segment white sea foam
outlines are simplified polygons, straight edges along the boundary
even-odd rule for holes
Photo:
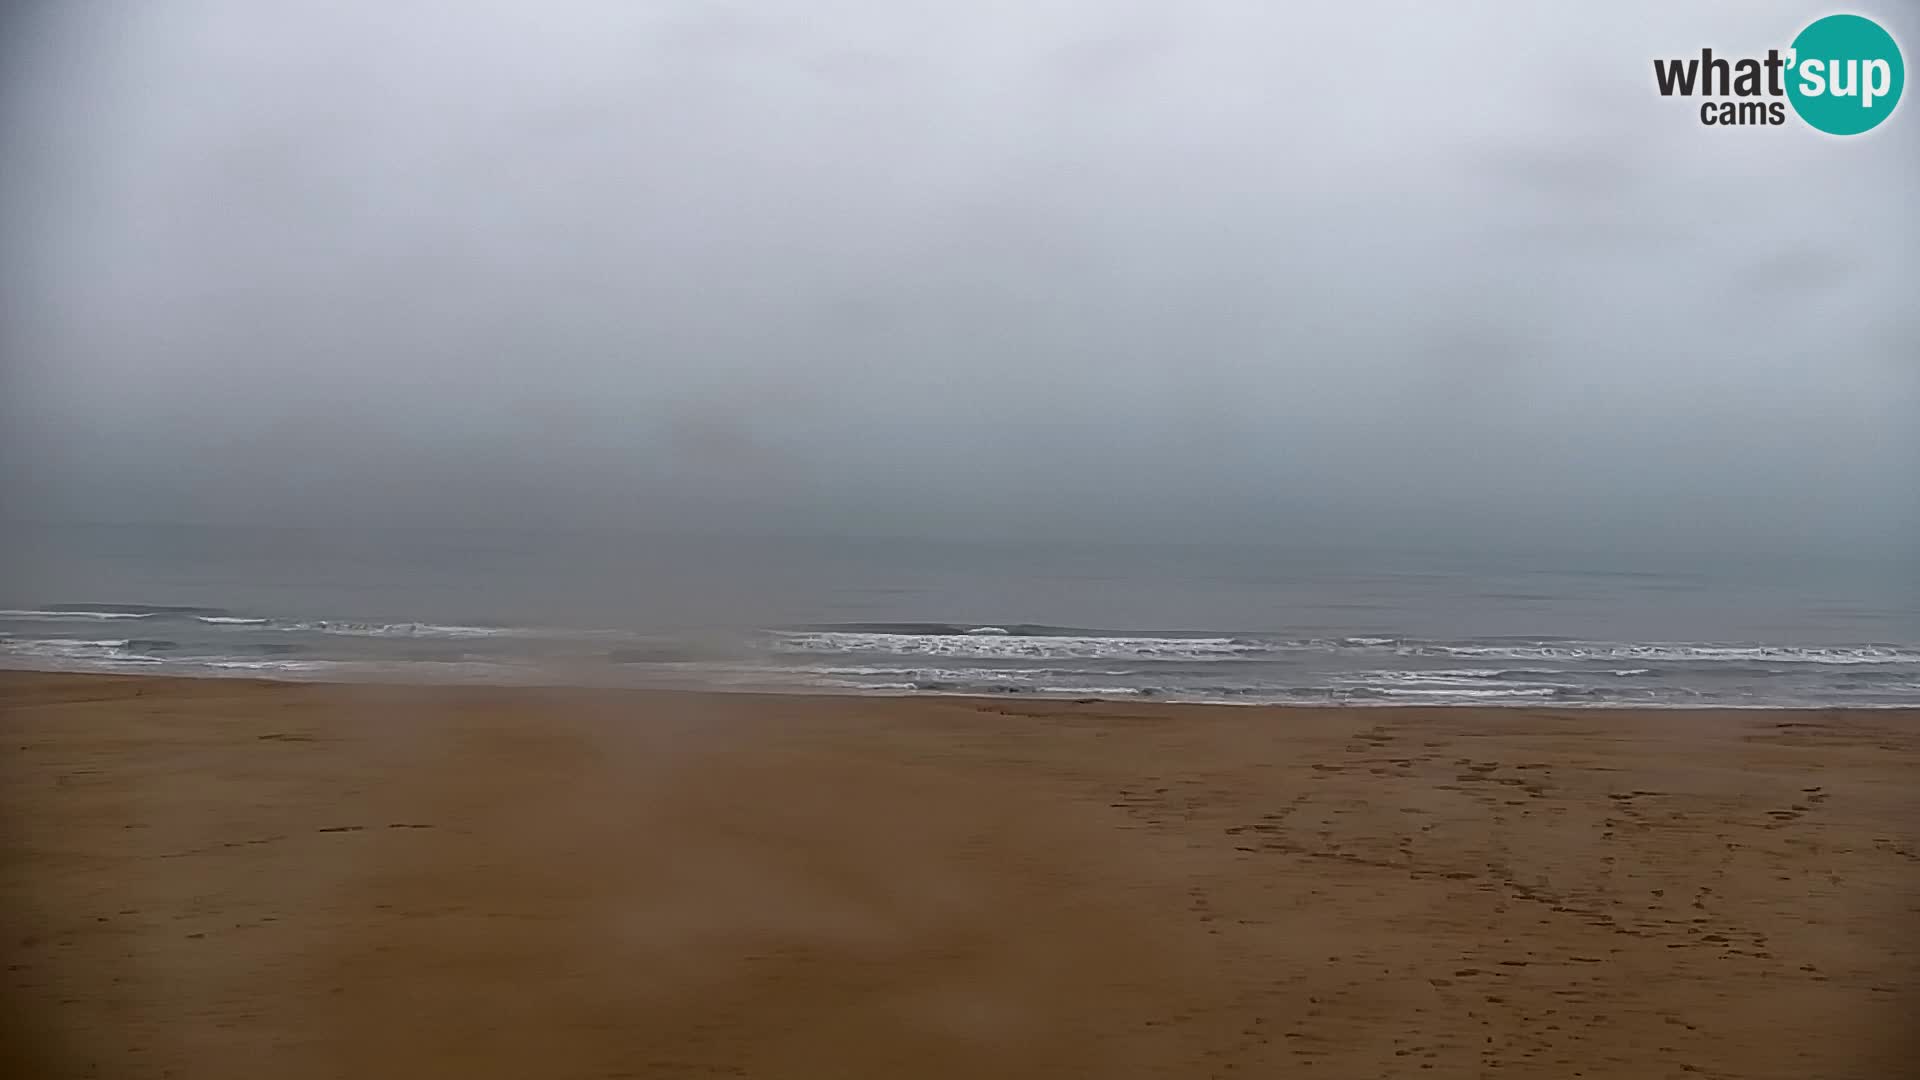
[[[1611,661],[1650,663],[1742,663],[1856,665],[1920,664],[1920,649],[1890,645],[1808,646],[1661,642],[1655,643],[1574,642],[1528,643],[1419,642],[1402,639],[1366,638],[1284,640],[1221,636],[1199,637],[1147,637],[1112,635],[1040,635],[965,633],[922,634],[860,631],[809,631],[774,634],[773,649],[785,653],[857,653],[908,656],[923,655],[989,659],[1088,659],[1192,661],[1232,660],[1316,653],[1344,653],[1572,664]],[[1485,678],[1501,674],[1495,669],[1451,669],[1446,674],[1464,678]],[[1608,672],[1617,675],[1649,674],[1645,667],[1628,667]]]
[[[1383,670],[1355,672],[1345,678],[1358,681],[1379,680],[1481,680],[1501,677],[1508,673],[1499,668],[1460,668],[1455,669],[1403,670]]]
[[[348,636],[460,639],[491,638],[564,639],[600,640],[633,638],[633,633],[618,630],[452,625],[413,622],[383,623],[322,620],[281,623],[281,629]]]
[[[1063,674],[1062,669],[1053,667],[1005,667],[983,668],[907,667],[883,665],[811,665],[800,667],[781,665],[757,665],[758,670],[774,672],[796,672],[805,674],[846,677],[875,676],[899,676],[931,681],[954,681],[987,680],[1014,681],[1049,675],[1057,676]],[[1123,676],[1131,673],[1125,670],[1076,669],[1071,673],[1082,676]]]
[[[1489,682],[1498,680],[1503,673],[1493,670],[1482,672],[1439,672],[1369,671],[1340,676],[1337,681],[1341,685],[1369,689],[1384,689],[1388,687],[1473,689],[1486,687]],[[1530,683],[1521,685],[1533,688],[1539,685]]]
[[[152,613],[142,612],[124,612],[27,609],[0,610],[0,619],[41,620],[74,619],[105,620],[132,620],[149,618]]]
[[[1225,637],[1190,638],[1024,635],[920,634],[844,631],[778,633],[773,639],[774,651],[786,653],[862,653],[907,656],[921,655],[978,659],[1103,659],[1145,661],[1208,661],[1240,659],[1272,651],[1271,645]]]
[[[339,681],[360,679],[431,683],[476,683],[500,685],[543,685],[568,683],[564,673],[524,665],[477,662],[395,662],[312,659],[262,659],[208,658],[183,661],[181,668],[207,674],[295,680]]]
[[[312,673],[337,670],[377,670],[377,665],[357,664],[348,662],[321,660],[296,660],[280,659],[270,660],[207,659],[192,662],[192,666],[224,671],[301,673]]]
[[[133,643],[128,639],[84,639],[50,638],[46,639],[15,639],[0,641],[0,655],[28,667],[47,665],[57,670],[108,670],[124,664],[156,664],[164,662],[159,658],[124,652]]]
[[[288,629],[352,636],[464,638],[502,636],[511,636],[513,631],[501,628],[439,625],[416,623],[369,623],[322,620],[287,624]]]
[[[1665,643],[1634,644],[1581,642],[1544,645],[1421,644],[1404,650],[1413,655],[1552,661],[1630,660],[1675,663],[1715,662],[1794,663],[1846,665],[1879,664],[1920,664],[1920,651],[1889,646],[1815,647]]]
[[[1460,698],[1476,700],[1491,700],[1503,698],[1527,698],[1552,697],[1557,691],[1552,687],[1474,688],[1369,687],[1365,692],[1388,697],[1402,697],[1428,699],[1445,698],[1449,699]]]
[[[1850,705],[1920,699],[1920,644],[1797,645],[1500,639],[1432,640],[1378,636],[1298,637],[1108,633],[1024,625],[906,624],[759,632],[745,639],[711,634],[700,640],[631,631],[197,614],[218,607],[128,611],[33,609],[0,612],[15,619],[12,637],[0,632],[0,666],[79,671],[154,671],[293,679],[677,686],[687,688],[1067,695],[1188,701],[1348,704],[1522,704],[1550,699],[1555,707],[1622,706]],[[197,620],[206,628],[177,642],[143,641],[144,628],[99,620]],[[276,638],[263,648],[255,639],[262,631]],[[129,637],[93,639],[91,633],[124,633]]]

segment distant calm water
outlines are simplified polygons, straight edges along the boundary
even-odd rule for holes
[[[1913,559],[1657,556],[1355,547],[1008,544],[913,541],[675,539],[621,534],[12,526],[0,594],[0,665],[19,668],[277,676],[800,689],[1008,693],[1245,702],[1597,705],[1920,705],[1920,577]]]

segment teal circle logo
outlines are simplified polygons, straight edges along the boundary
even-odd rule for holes
[[[1787,95],[1795,111],[1812,127],[1832,135],[1857,135],[1878,126],[1894,111],[1904,87],[1904,62],[1894,38],[1876,22],[1858,15],[1840,14],[1820,18],[1803,29],[1794,40]]]

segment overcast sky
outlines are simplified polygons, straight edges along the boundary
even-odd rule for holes
[[[1338,4],[1045,2],[429,3],[178,0],[173,3],[15,6],[0,73],[0,264],[6,512],[17,517],[128,520],[672,526],[894,534],[1258,536],[1303,517],[1361,531],[1652,536],[1701,546],[1770,538],[1920,550],[1920,101],[1909,101],[1876,133],[1839,140],[1804,127],[1707,129],[1692,105],[1653,92],[1654,56],[1764,54],[1830,8],[1805,4]],[[1920,15],[1887,3],[1873,13],[1916,55]]]

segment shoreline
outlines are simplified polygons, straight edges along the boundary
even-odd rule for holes
[[[1920,996],[1920,710],[1654,710],[1436,706],[1227,708],[1156,701],[369,684],[0,672],[5,913],[23,929],[6,943],[5,1036],[27,1075],[610,1077],[1131,1077],[1205,1075],[1628,1077],[1690,1073],[1716,1079],[1894,1076],[1917,1049],[1906,1021]]]
[[[257,672],[115,671],[0,666],[0,681],[20,676],[170,682],[213,682],[283,686],[328,686],[399,690],[422,689],[692,695],[911,701],[915,700],[1026,701],[1060,704],[1098,704],[1297,711],[1396,710],[1599,712],[1738,712],[1871,713],[1910,712],[1920,717],[1920,703],[1748,704],[1599,701],[1583,702],[1546,698],[1499,701],[1435,702],[1353,699],[1334,702],[1285,702],[1178,697],[1172,694],[1146,693],[1124,696],[1018,688],[992,693],[958,690],[834,687],[738,687],[621,683],[488,681],[472,679],[376,679],[357,674],[334,678],[288,673],[282,676]]]
[[[538,622],[341,622],[271,613],[272,607],[209,608],[119,604],[70,604],[0,612],[0,666],[81,673],[265,678],[300,681],[613,687],[770,692],[999,694],[1266,705],[1497,705],[1571,707],[1920,707],[1920,637],[1905,646],[1879,636],[1840,638],[1828,627],[1789,639],[1716,637],[1704,626],[1678,626],[1656,641],[1556,635],[1485,636],[1480,625],[1424,636],[1340,635],[1325,626],[1294,632],[1115,629],[1068,625],[899,622],[757,623],[644,631],[570,628]]]

